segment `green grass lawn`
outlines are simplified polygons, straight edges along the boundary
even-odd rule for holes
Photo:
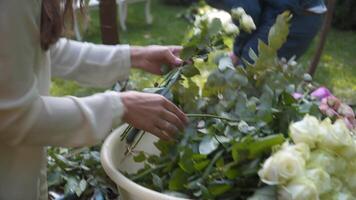
[[[356,104],[356,45],[356,32],[347,31],[332,30],[329,34],[325,49],[321,59],[321,61],[317,69],[315,78],[317,82],[330,88],[336,95],[343,99],[347,102],[354,105]],[[305,66],[309,66],[309,61],[312,57],[315,50],[316,40],[309,50],[301,60],[301,61]]]
[[[154,21],[152,25],[145,24],[144,9],[144,4],[138,3],[133,5],[129,5],[127,24],[128,31],[124,32],[120,30],[120,37],[121,43],[128,43],[132,45],[169,44],[180,44],[184,35],[189,28],[189,24],[186,20],[176,17],[186,9],[186,7],[163,5],[160,0],[153,0],[152,5],[152,12],[154,17]],[[350,103],[356,104],[356,32],[346,32],[333,30],[329,35],[325,50],[316,73],[316,81],[332,89],[335,94]],[[52,89],[52,94],[58,96],[71,94],[81,96],[93,93],[101,90],[79,88],[75,83],[59,80],[55,80]],[[85,36],[85,40],[96,43],[100,43],[100,30],[98,16],[98,10],[94,10],[90,12],[90,27]],[[133,80],[140,78],[140,81],[145,85],[149,84],[158,77],[148,75],[142,76],[142,72],[133,71],[132,76]],[[314,53],[315,41],[309,50],[301,60],[301,63],[308,67],[308,62]]]

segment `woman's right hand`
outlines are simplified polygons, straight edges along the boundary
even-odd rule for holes
[[[123,121],[137,128],[151,133],[157,136],[162,139],[167,140],[172,140],[176,134],[186,126],[188,122],[186,115],[176,106],[171,102],[161,95],[157,94],[146,93],[136,92],[131,91],[121,93],[121,99],[125,107],[125,111],[123,117]]]

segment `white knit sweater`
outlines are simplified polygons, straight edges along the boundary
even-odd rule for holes
[[[50,80],[52,76],[75,80],[83,85],[108,87],[118,80],[126,80],[131,66],[129,45],[113,46],[95,45],[87,43],[83,43],[62,39],[47,52],[43,51],[40,46],[40,22],[41,0],[0,0],[0,200],[28,200],[47,199],[46,178],[46,159],[45,146],[53,146],[74,147],[94,144],[105,138],[113,126],[119,124],[124,109],[118,93],[114,92],[108,92],[82,98],[70,97],[49,97]]]

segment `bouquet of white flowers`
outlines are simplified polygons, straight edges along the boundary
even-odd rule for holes
[[[278,199],[285,200],[302,200],[333,199],[337,200],[342,199],[356,199],[356,143],[350,131],[342,120],[337,120],[333,125],[330,119],[326,119],[320,122],[315,117],[309,116],[305,116],[303,120],[289,125],[290,136],[293,143],[286,142],[264,162],[262,169],[258,173],[262,181],[267,184],[277,186],[277,193]]]

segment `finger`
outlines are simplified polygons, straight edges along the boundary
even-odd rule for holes
[[[183,63],[183,60],[176,56],[170,51],[167,51],[166,58],[168,62],[167,64],[169,64],[171,66],[175,66],[179,65]]]
[[[163,140],[170,141],[174,140],[173,139],[169,134],[163,131],[159,128],[156,126],[151,130],[153,131],[150,131],[152,134],[158,137]]]
[[[180,46],[170,45],[172,46],[168,46],[168,47],[172,53],[176,56],[179,56],[183,48],[184,47]]]
[[[161,130],[161,134],[163,135],[166,135],[172,139],[177,135],[179,131],[178,128],[169,122],[165,120],[162,119],[157,121],[159,122],[155,125]]]
[[[188,119],[184,113],[175,105],[171,102],[166,99],[165,108],[174,114],[186,125],[188,124]]]
[[[167,110],[165,110],[162,115],[162,118],[167,121],[174,125],[178,128],[180,129],[178,130],[182,130],[184,129],[184,125],[185,123],[178,117],[173,113]]]

